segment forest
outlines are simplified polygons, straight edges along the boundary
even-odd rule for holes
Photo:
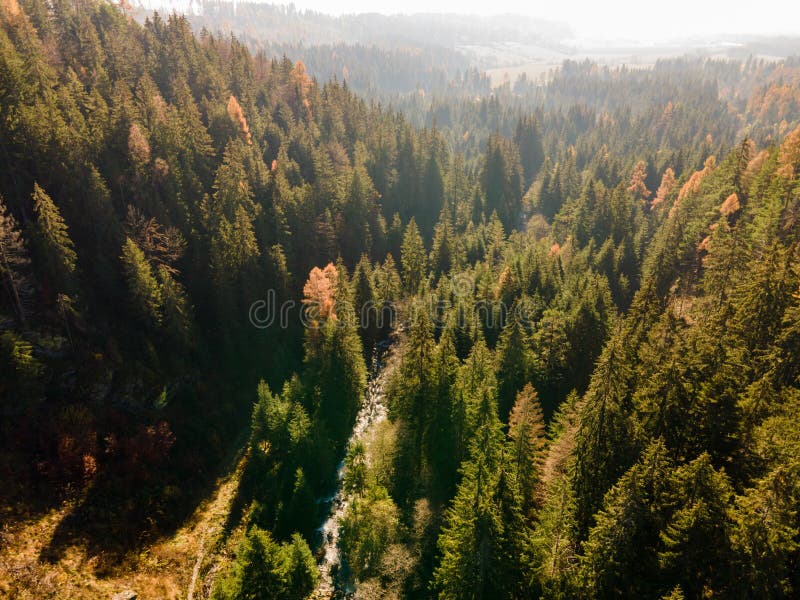
[[[140,24],[121,6],[99,0],[0,0],[0,546],[0,597],[22,599],[128,597],[239,600],[308,598],[795,598],[800,588],[800,59],[666,59],[645,70],[568,60],[546,80],[519,79],[498,87],[454,55],[437,71],[435,54],[322,43],[315,50],[276,40],[282,57],[230,34],[194,31],[188,17],[153,13]],[[319,81],[291,52],[298,48],[336,76]],[[421,68],[428,94],[400,94],[419,81]],[[353,91],[347,67],[367,75]]]

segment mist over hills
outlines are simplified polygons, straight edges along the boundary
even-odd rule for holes
[[[204,24],[210,29],[229,29],[251,35],[258,34],[274,42],[314,44],[357,43],[387,47],[406,44],[451,47],[466,45],[500,43],[539,44],[558,47],[560,42],[575,36],[567,24],[519,15],[501,15],[485,17],[452,13],[444,14],[401,14],[389,15],[370,13],[335,16],[313,11],[298,10],[292,5],[282,5],[259,2],[242,2],[219,0],[144,0],[134,4],[148,11],[159,10],[174,11],[192,16],[195,22]]]
[[[546,75],[565,60],[590,60],[600,65],[650,67],[659,59],[688,55],[703,58],[727,58],[743,60],[753,55],[770,59],[792,56],[800,46],[797,38],[755,35],[720,35],[704,38],[695,37],[659,43],[643,43],[634,39],[613,41],[581,39],[567,23],[513,14],[486,16],[455,14],[403,14],[387,15],[375,13],[333,15],[298,9],[293,5],[217,0],[136,0],[133,14],[142,21],[156,11],[162,14],[175,12],[186,15],[195,30],[234,35],[254,51],[273,57],[287,56],[304,62],[310,75],[322,81],[334,78],[345,80],[356,92],[380,98],[419,92],[439,94],[451,91],[454,85],[470,94],[481,96],[505,82],[513,84],[521,75],[533,80]]]

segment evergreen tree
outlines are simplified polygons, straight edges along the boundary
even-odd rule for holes
[[[584,398],[584,407],[576,445],[577,466],[574,483],[576,492],[578,526],[583,533],[587,532],[595,512],[599,507],[605,493],[632,461],[636,448],[636,424],[631,415],[629,392],[630,367],[620,334],[615,334],[608,342],[599,359],[588,390]]]
[[[161,289],[149,263],[140,249],[130,238],[126,238],[122,251],[121,259],[131,301],[131,305],[134,312],[144,323],[152,327],[156,327],[161,323],[162,313],[162,296]]]
[[[457,370],[459,364],[452,338],[448,332],[444,332],[441,336],[432,358],[432,380],[428,410],[430,415],[427,420],[424,442],[426,461],[430,466],[431,472],[432,495],[436,497],[439,493],[444,497],[450,497],[454,491],[457,477],[458,461],[458,450],[456,446],[456,430],[458,419],[454,412],[452,389],[455,382]]]
[[[382,312],[382,306],[378,304],[372,281],[372,268],[366,255],[362,255],[355,269],[352,280],[354,304],[359,331],[365,351],[371,353],[378,338],[378,320],[383,317]]]
[[[212,597],[216,600],[238,600],[285,599],[305,597],[313,590],[319,577],[316,565],[308,545],[299,535],[295,534],[289,543],[279,544],[272,539],[269,533],[253,526],[247,533],[238,550],[236,560],[232,568],[216,585]]]
[[[438,543],[442,558],[434,574],[433,586],[441,598],[487,598],[507,594],[516,582],[505,579],[502,548],[504,539],[504,526],[501,507],[498,497],[503,444],[503,436],[500,422],[497,416],[496,391],[492,381],[481,381],[486,350],[482,342],[478,342],[459,376],[462,393],[471,395],[468,401],[471,433],[468,438],[469,457],[462,465],[462,479],[452,504],[445,514],[446,523],[441,532]]]
[[[489,215],[496,211],[504,228],[508,232],[517,227],[520,221],[523,190],[523,181],[518,150],[509,141],[495,134],[489,138],[481,174],[481,184],[485,202],[484,214]]]
[[[519,393],[530,380],[532,358],[528,346],[528,342],[523,329],[516,318],[512,317],[511,321],[502,332],[497,349],[497,372],[500,418],[507,422],[509,413]]]
[[[430,260],[431,269],[435,277],[442,275],[446,275],[451,269],[454,263],[454,241],[448,216],[442,212],[442,217],[436,227],[433,242]]]
[[[174,341],[178,346],[183,348],[187,347],[191,330],[192,312],[185,289],[174,277],[166,266],[162,265],[158,267],[158,278],[160,286],[163,310],[163,327],[170,339]]]
[[[220,219],[218,227],[211,240],[211,268],[215,278],[220,286],[228,285],[239,278],[247,267],[251,266],[260,253],[251,220],[244,207],[240,205],[236,208],[234,222],[230,222],[224,215]]]
[[[433,143],[421,180],[421,190],[420,205],[414,216],[418,221],[423,237],[430,240],[436,218],[441,212],[444,206],[445,190],[444,176]]]
[[[71,292],[75,286],[74,278],[77,258],[73,243],[69,235],[67,226],[62,217],[58,208],[52,200],[38,184],[34,184],[33,198],[34,210],[37,219],[35,229],[34,238],[36,243],[37,255],[41,257],[39,262],[42,266],[46,275],[46,280],[50,282],[57,291]]]
[[[435,347],[430,319],[424,306],[412,306],[411,321],[408,333],[408,346],[395,378],[391,385],[391,394],[393,398],[391,412],[406,423],[409,430],[408,441],[410,445],[404,452],[415,477],[420,471],[423,454],[423,438],[429,414],[429,402],[433,384],[432,364]]]
[[[513,473],[516,485],[519,489],[526,507],[532,506],[535,495],[535,489],[539,482],[542,453],[545,443],[545,425],[542,411],[535,389],[527,383],[517,396],[515,403],[509,417],[509,427],[508,434],[511,440],[509,452],[511,457]]]
[[[408,224],[403,239],[401,253],[401,259],[403,279],[404,286],[407,293],[413,295],[418,293],[421,285],[426,278],[427,264],[425,247],[414,219],[412,218]]]
[[[656,442],[647,449],[638,463],[625,473],[607,494],[603,509],[597,514],[596,522],[584,546],[583,583],[590,594],[595,597],[603,597],[609,594],[620,593],[627,595],[651,595],[657,597],[661,583],[658,578],[658,557],[652,552],[641,552],[646,548],[652,548],[658,545],[658,534],[663,516],[658,513],[669,503],[670,483],[672,464],[666,454],[663,444]]]
[[[530,115],[522,118],[518,121],[514,135],[514,142],[517,146],[524,175],[524,189],[528,189],[538,174],[545,160],[541,130],[536,116]]]

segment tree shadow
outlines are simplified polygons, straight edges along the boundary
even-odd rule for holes
[[[212,450],[206,436],[192,436],[192,431],[180,431],[176,437],[186,441],[178,444],[163,463],[135,468],[121,461],[112,461],[105,464],[70,512],[58,524],[49,543],[40,551],[40,560],[55,563],[63,558],[67,549],[73,546],[80,546],[88,556],[96,560],[96,572],[101,576],[156,542],[172,537],[196,511],[201,504],[214,494],[218,480],[231,472],[243,442],[242,436],[228,435],[232,441],[223,449]]]
[[[2,458],[3,462],[20,464],[24,466],[24,471],[3,465],[0,469],[0,479],[3,483],[0,487],[0,531],[6,526],[32,519],[34,520],[59,507],[72,496],[71,491],[62,486],[31,474],[31,465],[28,456],[23,457],[17,453],[4,453]]]

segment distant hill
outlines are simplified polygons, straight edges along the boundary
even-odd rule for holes
[[[517,15],[502,15],[487,17],[453,14],[384,15],[375,13],[333,16],[311,11],[299,11],[295,7],[255,2],[245,2],[210,0],[139,0],[133,5],[149,12],[154,10],[184,13],[196,24],[205,26],[211,30],[229,30],[277,43],[285,43],[313,45],[342,43],[375,45],[386,48],[405,45],[422,46],[456,47],[470,45],[515,44],[535,44],[562,50],[562,41],[575,37],[567,24]]]

